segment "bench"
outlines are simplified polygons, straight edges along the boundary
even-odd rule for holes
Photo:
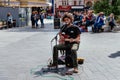
[[[7,22],[5,21],[0,21],[0,29],[7,28]]]

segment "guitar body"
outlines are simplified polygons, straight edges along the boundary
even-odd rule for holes
[[[60,36],[59,44],[64,44],[65,43],[65,39],[69,37],[68,35],[64,34],[60,34],[61,38]]]

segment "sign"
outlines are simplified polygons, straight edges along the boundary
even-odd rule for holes
[[[58,10],[61,11],[70,11],[71,10],[71,6],[59,6]]]

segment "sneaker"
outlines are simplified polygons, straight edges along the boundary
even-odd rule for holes
[[[72,71],[68,71],[64,74],[68,75],[72,75],[74,73]]]
[[[78,69],[76,68],[74,68],[73,72],[76,73],[78,73]]]

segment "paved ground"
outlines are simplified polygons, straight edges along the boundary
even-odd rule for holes
[[[95,33],[97,34],[87,33],[82,33],[81,38],[81,42],[80,47],[78,53],[78,57],[84,58],[85,60],[84,64],[79,66],[79,72],[78,74],[74,74],[71,76],[61,76],[60,74],[52,73],[49,72],[42,75],[41,75],[40,71],[43,66],[47,65],[47,63],[48,59],[52,56],[51,45],[51,39],[55,36],[58,31],[53,29],[52,21],[50,20],[46,20],[46,24],[45,28],[33,29],[30,28],[32,27],[23,27],[11,29],[3,30],[0,31],[0,80],[120,80],[120,47],[119,49],[120,43],[120,32],[112,33],[114,32]],[[54,41],[53,44],[54,46]]]

